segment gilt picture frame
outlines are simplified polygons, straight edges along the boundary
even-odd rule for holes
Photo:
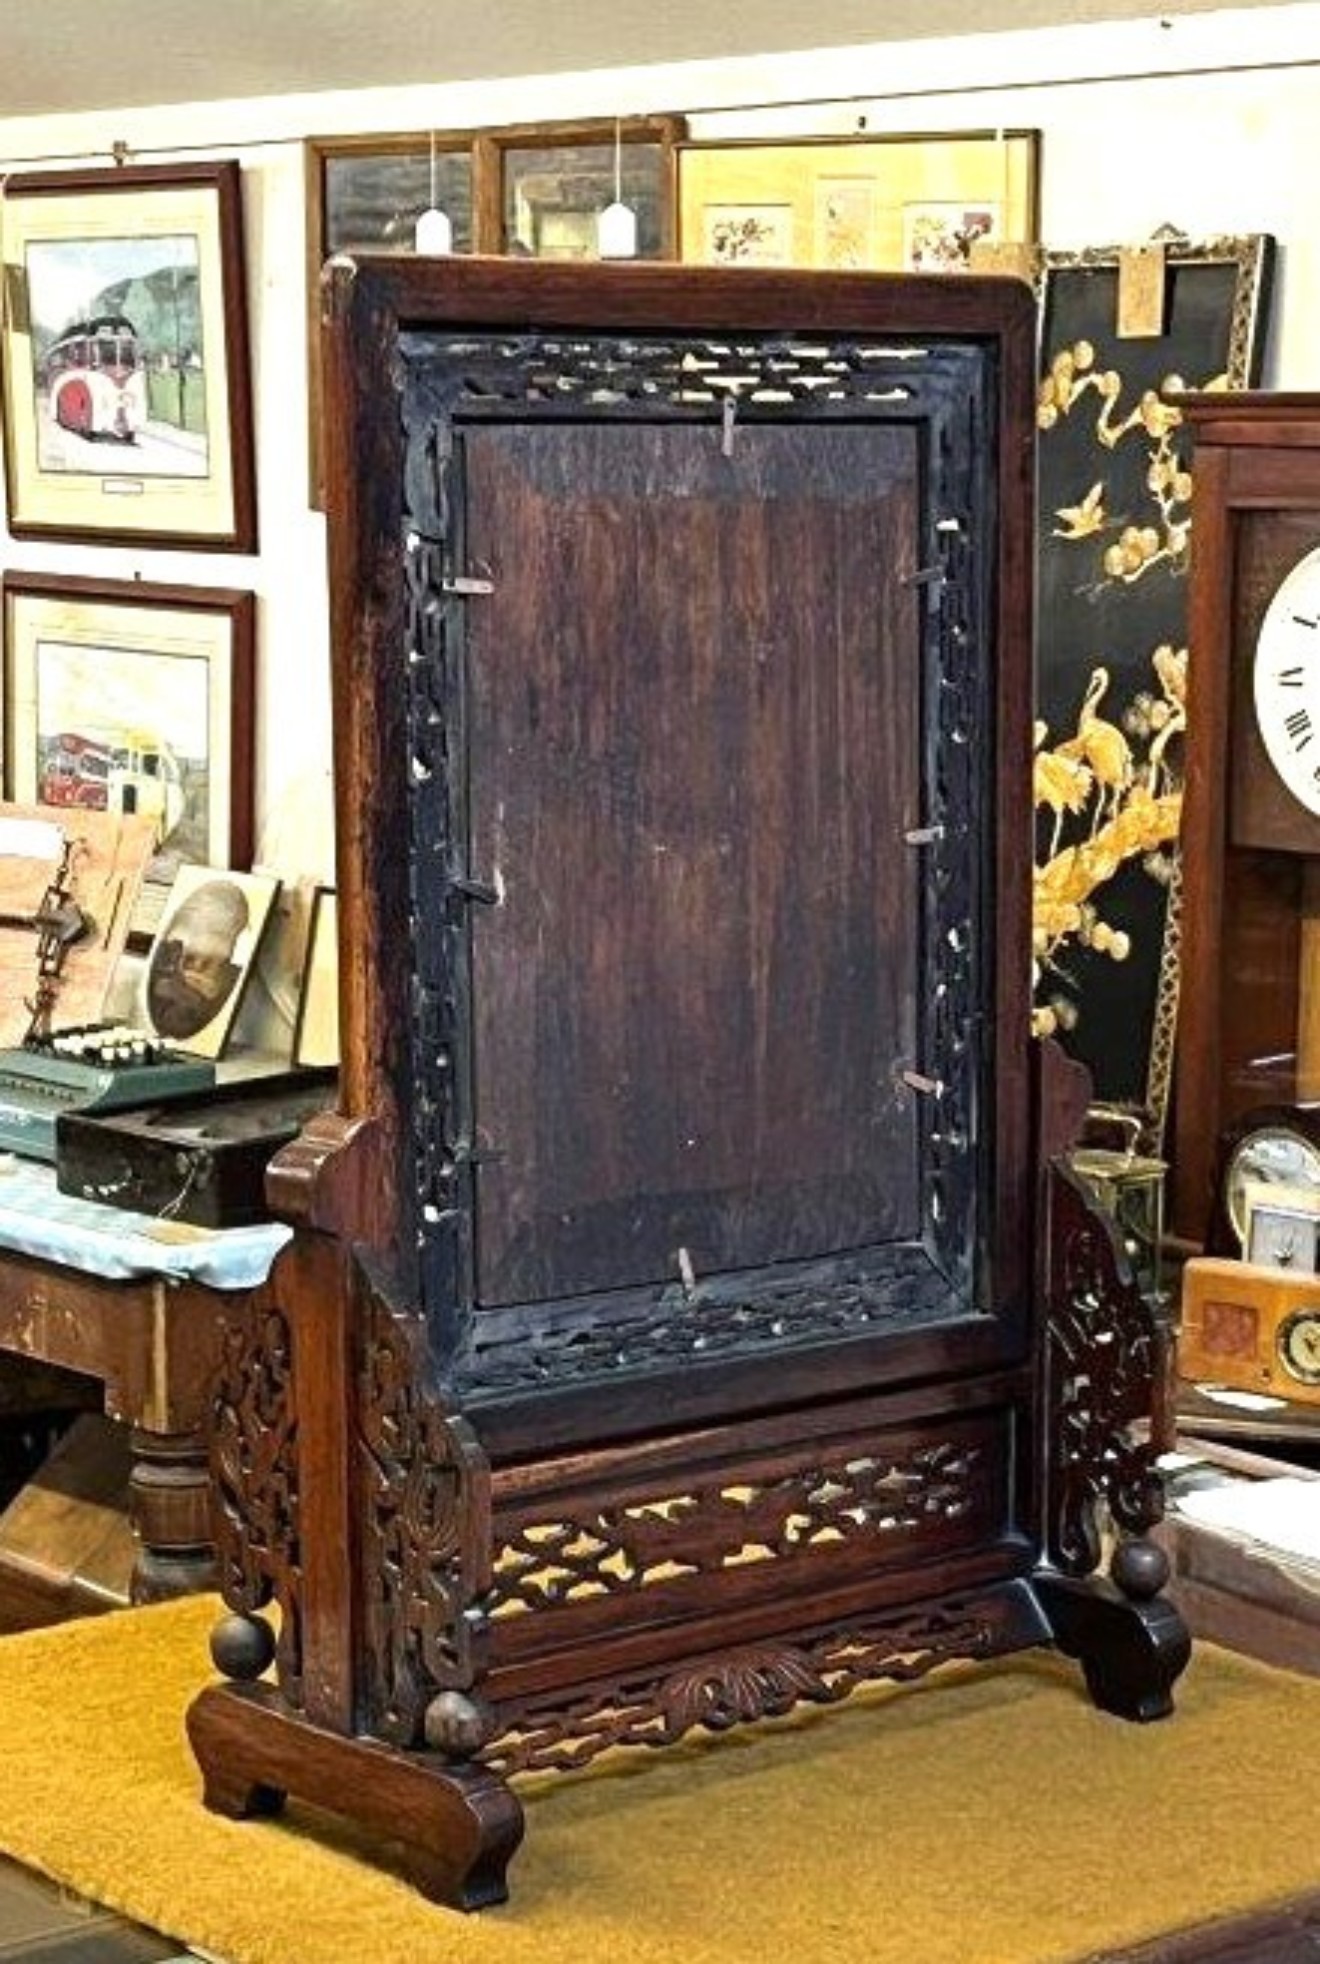
[[[160,836],[133,928],[136,939],[149,933],[166,888],[182,865],[193,863],[248,867],[253,849],[255,598],[252,592],[26,573],[7,574],[3,579],[5,791],[14,800],[65,810],[152,811],[160,821]]]
[[[1263,363],[1276,247],[1266,233],[1195,240],[1170,231],[1140,243],[1043,251],[1037,265],[1040,326],[1038,425],[1036,776],[1039,824],[1035,922],[1036,1024],[1090,1069],[1096,1096],[1141,1118],[1141,1150],[1159,1155],[1168,1115],[1180,985],[1181,860],[1178,845],[1187,716],[1188,573],[1195,521],[1194,458],[1176,397],[1184,390],[1251,388]],[[1143,310],[1132,307],[1143,276],[1150,294]]]
[[[257,544],[257,524],[240,172],[235,162],[18,173],[4,184],[3,255],[6,309],[2,348],[4,445],[9,529],[15,537],[252,552]]]
[[[1032,245],[1038,237],[1039,131],[1017,129],[826,138],[690,141],[678,145],[679,257],[692,263],[806,266],[834,270],[967,271],[977,243]]]

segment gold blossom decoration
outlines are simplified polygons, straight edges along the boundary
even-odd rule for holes
[[[1155,685],[1129,703],[1120,725],[1099,714],[1110,687],[1110,671],[1100,662],[1092,668],[1073,733],[1051,745],[1047,726],[1038,720],[1034,730],[1033,791],[1044,847],[1033,880],[1033,1034],[1043,1037],[1074,1026],[1078,1012],[1068,988],[1067,955],[1071,947],[1082,946],[1121,962],[1131,952],[1128,934],[1105,918],[1096,894],[1128,860],[1139,858],[1149,875],[1168,881],[1181,811],[1181,786],[1169,753],[1171,743],[1186,727],[1186,649],[1162,643],[1150,656]]]
[[[1042,434],[1052,431],[1083,402],[1097,398],[1093,433],[1102,450],[1114,451],[1130,434],[1146,445],[1145,488],[1154,504],[1153,523],[1124,525],[1103,547],[1103,579],[1132,585],[1161,564],[1179,572],[1185,569],[1190,535],[1191,476],[1176,446],[1184,418],[1175,398],[1186,390],[1185,380],[1175,373],[1164,377],[1158,389],[1145,388],[1124,412],[1124,379],[1116,369],[1098,369],[1094,344],[1081,338],[1056,352],[1038,389],[1036,420]],[[1078,504],[1057,509],[1052,535],[1076,543],[1112,530],[1105,498],[1105,480],[1097,479]],[[1199,385],[1206,390],[1226,390],[1229,378],[1221,372]]]

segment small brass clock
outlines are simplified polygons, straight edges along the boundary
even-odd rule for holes
[[[1279,1359],[1285,1371],[1301,1385],[1320,1386],[1320,1306],[1307,1306],[1296,1310],[1279,1325],[1276,1338]]]

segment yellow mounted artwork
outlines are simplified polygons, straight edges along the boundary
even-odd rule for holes
[[[812,266],[817,268],[939,272],[965,270],[978,243],[1033,243],[1037,236],[1038,131],[1012,130],[781,141],[747,140],[682,143],[677,150],[680,257],[703,264]]]

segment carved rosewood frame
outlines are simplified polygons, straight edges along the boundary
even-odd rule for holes
[[[1146,1554],[1094,1587],[1099,1507],[1139,1532],[1156,1509],[1149,1447],[1134,1438],[1158,1361],[1149,1307],[1119,1270],[1113,1237],[1060,1174],[1047,1207],[1042,1170],[1081,1118],[1086,1088],[1029,1039],[1031,415],[1034,322],[1028,292],[1011,283],[623,267],[590,270],[482,262],[332,268],[326,285],[341,939],[341,1105],[275,1163],[270,1195],[300,1230],[247,1327],[234,1333],[215,1408],[225,1622],[214,1655],[234,1685],[202,1694],[189,1718],[210,1805],[235,1813],[269,1810],[291,1788],[404,1837],[425,1887],[467,1907],[498,1898],[522,1821],[509,1776],[845,1695],[859,1681],[1052,1639],[1082,1657],[1099,1702],[1134,1717],[1164,1712],[1186,1645]],[[912,1054],[899,1058],[893,1122],[911,1144],[911,1203],[888,1238],[752,1270],[488,1307],[472,1282],[482,1200],[471,1097],[484,1063],[473,1041],[474,921],[502,899],[468,834],[472,615],[492,583],[473,557],[463,449],[474,431],[531,425],[572,434],[594,424],[698,430],[709,457],[755,427],[903,433],[922,459],[912,560],[863,572],[902,590],[903,660],[925,801],[893,843],[894,876],[912,889]],[[282,1611],[278,1641],[258,1613],[273,1597]],[[276,1656],[277,1684],[248,1684]]]

